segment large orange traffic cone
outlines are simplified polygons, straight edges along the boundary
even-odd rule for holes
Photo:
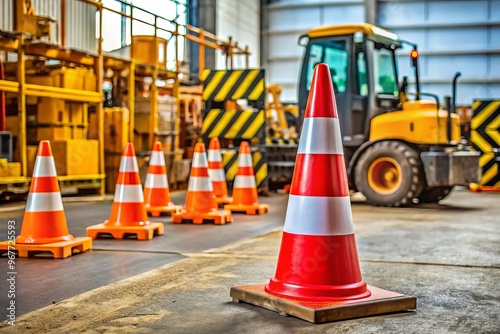
[[[224,170],[222,162],[222,158],[220,150],[220,144],[219,139],[215,137],[211,138],[208,151],[208,170],[210,178],[212,182],[214,193],[216,197],[216,200],[219,205],[223,204],[227,204],[231,203],[233,199],[228,196],[228,192],[226,179]]]
[[[44,140],[40,142],[36,159],[20,235],[15,239],[15,247],[20,257],[27,257],[42,252],[52,252],[55,258],[65,258],[72,255],[72,250],[75,249],[82,252],[92,248],[92,239],[87,237],[79,238],[75,238],[69,234],[66,220],[53,157],[49,141]],[[3,242],[0,246],[0,250],[8,250],[8,242]]]
[[[144,200],[137,161],[134,148],[132,143],[128,143],[124,151],[121,161],[110,218],[101,224],[94,225],[87,228],[87,235],[94,239],[98,237],[102,234],[110,234],[115,238],[123,238],[127,235],[136,235],[138,240],[150,240],[156,235],[163,235],[164,231],[164,224],[149,222],[144,204]]]
[[[281,313],[293,315],[312,322],[323,322],[398,311],[416,308],[416,298],[406,296],[366,285],[361,275],[352,219],[348,186],[341,137],[332,84],[329,70],[327,64],[320,64],[315,69],[295,165],[281,245],[275,274],[267,285],[259,285],[231,288],[231,296],[236,300],[240,300],[269,308]]]
[[[146,211],[154,217],[159,217],[161,213],[166,213],[179,212],[182,208],[182,206],[174,204],[171,200],[170,196],[167,176],[164,156],[161,144],[162,143],[158,141],[154,143],[153,150],[150,159],[148,173],[146,177],[144,193]]]
[[[251,151],[248,142],[243,141],[240,145],[238,157],[238,168],[233,187],[233,201],[231,204],[223,206],[225,210],[229,210],[233,212],[244,212],[247,214],[262,214],[268,212],[269,206],[266,204],[260,204],[258,201],[258,195],[255,180]]]
[[[172,213],[172,223],[180,223],[184,221],[191,221],[195,224],[201,224],[205,221],[212,221],[216,224],[232,223],[232,216],[230,211],[222,210],[218,210],[218,205],[215,198],[211,181],[208,172],[208,164],[204,143],[197,143],[195,146],[191,171],[186,199],[184,208],[181,213]]]

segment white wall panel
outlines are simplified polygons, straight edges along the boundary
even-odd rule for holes
[[[429,35],[428,50],[452,51],[476,50],[488,47],[488,34],[487,29],[480,27],[475,27],[471,28],[442,28],[430,29],[428,33]]]
[[[389,24],[394,25],[403,24],[407,24],[408,22],[417,23],[424,23],[426,19],[425,16],[425,7],[424,3],[418,2],[381,2],[378,6],[378,25],[384,26]]]
[[[217,24],[216,35],[226,40],[230,35],[234,41],[238,41],[240,46],[248,45],[249,49],[252,54],[249,59],[250,63],[250,67],[260,67],[260,0],[248,0],[244,1],[224,0],[217,0],[217,15],[216,20]],[[225,68],[225,58],[220,52],[216,52],[216,68]],[[244,56],[234,56],[235,68],[244,66]]]
[[[320,22],[320,7],[313,7],[311,8],[302,8],[298,9],[294,8],[278,10],[272,10],[269,14],[269,31],[289,30],[304,29],[308,29]]]
[[[342,5],[338,6],[324,6],[324,18],[322,24],[328,25],[331,24],[339,24],[357,22],[363,22],[365,17],[365,11],[363,6],[355,5]]]
[[[474,0],[476,1],[462,1],[459,3],[452,1],[430,1],[428,4],[428,23],[456,23],[479,22],[483,22],[488,20],[488,1]]]
[[[484,55],[454,55],[452,56],[435,56],[429,57],[428,73],[425,77],[428,79],[451,79],[456,71],[461,71],[463,78],[482,78],[488,76],[488,56]],[[471,64],[476,64],[475,66],[471,66]]]
[[[270,35],[268,41],[268,58],[293,56],[298,57],[302,55],[304,48],[297,44],[298,38],[296,33],[289,34],[284,34]]]

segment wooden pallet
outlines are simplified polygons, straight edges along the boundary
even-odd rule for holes
[[[155,236],[159,236],[164,234],[164,225],[161,223],[150,222],[150,225],[140,226],[108,226],[105,221],[104,223],[87,227],[86,232],[87,236],[91,237],[92,239],[96,239],[105,235],[110,235],[116,239],[123,239],[131,235],[136,235],[138,240],[151,240]]]
[[[397,312],[416,309],[416,298],[370,286],[367,286],[371,293],[371,297],[354,300],[344,301],[308,301],[291,299],[278,297],[268,293],[264,290],[265,284],[231,287],[230,294],[234,302],[244,302],[265,308],[279,313],[285,316],[289,315],[314,323],[321,323]]]
[[[47,253],[51,253],[55,259],[59,259],[66,258],[73,255],[73,254],[82,253],[92,248],[92,239],[88,237],[80,237],[78,238],[74,238],[74,240],[47,244],[20,244],[18,243],[9,247],[9,241],[0,242],[0,251],[15,251],[18,257],[26,258],[29,257],[33,257],[38,254]]]
[[[267,213],[269,209],[269,205],[267,204],[241,205],[243,204],[230,204],[224,206],[224,209],[236,213],[243,213],[251,215]]]

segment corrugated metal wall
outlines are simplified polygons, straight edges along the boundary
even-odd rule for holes
[[[394,31],[403,39],[418,43],[421,56],[421,75],[423,91],[437,93],[441,98],[446,95],[451,95],[451,79],[456,70],[461,71],[463,75],[459,82],[458,93],[458,103],[470,105],[473,98],[500,98],[500,0],[417,0],[411,1],[389,0],[348,0],[324,1],[314,0],[305,1],[293,0],[267,0],[264,5],[262,61],[267,70],[268,82],[282,85],[284,89],[284,99],[288,101],[297,101],[296,87],[303,48],[296,45],[299,35],[313,27],[322,25],[365,21],[367,16],[375,17],[375,23]],[[409,48],[400,53],[399,63],[401,74],[413,78],[408,58]],[[375,9],[375,13],[365,13],[366,2],[371,3]]]
[[[226,0],[217,0],[216,21],[216,35],[226,40],[230,35],[234,41],[238,41],[240,46],[248,45],[252,54],[249,59],[250,67],[259,67],[260,63],[260,38],[259,34],[260,28],[260,0],[248,0],[244,1]],[[218,52],[216,54],[216,68],[225,68],[225,57]],[[234,68],[241,68],[245,66],[244,56],[235,56]]]
[[[77,0],[66,0],[66,41],[67,47],[83,50],[90,52],[96,52],[97,43],[96,36],[96,12],[95,7],[81,2]],[[60,0],[32,0],[33,5],[36,13],[40,15],[55,17],[59,24],[59,30],[53,27],[51,39],[55,41],[60,41],[60,35],[61,31]],[[0,3],[0,29],[9,31],[13,30],[14,19],[13,15],[14,11],[14,0],[2,0]]]
[[[311,0],[307,1],[293,0],[276,0],[265,6],[265,15],[263,20],[262,43],[263,47],[262,54],[263,65],[266,69],[267,82],[281,85],[283,87],[282,100],[292,102],[297,100],[297,85],[301,63],[303,48],[297,45],[298,37],[313,27],[331,24],[338,24],[352,22],[361,22],[365,20],[364,0],[341,0],[331,1]]]

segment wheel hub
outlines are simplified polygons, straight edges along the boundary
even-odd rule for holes
[[[369,168],[368,173],[368,181],[371,188],[375,191],[381,194],[389,194],[394,192],[398,189],[401,184],[402,180],[402,172],[400,167],[398,163],[393,159],[389,157],[383,157],[377,159],[373,161]]]

